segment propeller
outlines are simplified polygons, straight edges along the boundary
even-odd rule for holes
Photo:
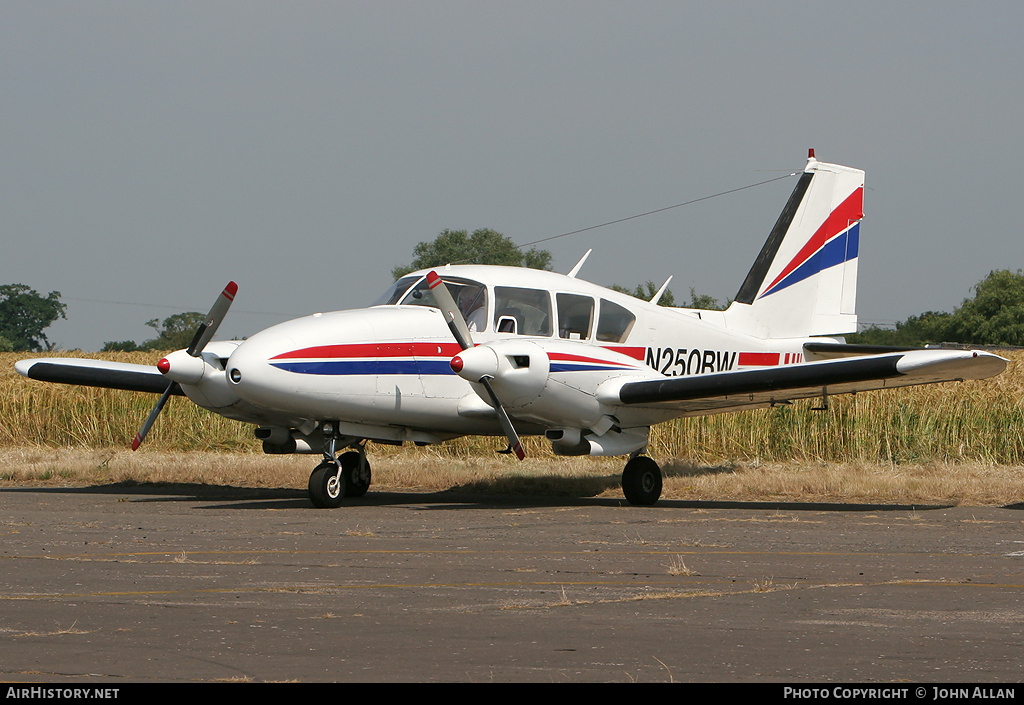
[[[471,334],[464,318],[447,286],[434,270],[427,273],[428,285],[441,309],[449,328],[463,352],[474,347]],[[509,443],[509,447],[506,453],[514,453],[519,460],[525,459],[525,451],[509,417],[490,383],[492,376],[484,375],[475,380],[485,388],[496,411],[500,423]],[[458,372],[462,369],[462,361],[457,355],[451,362],[452,370]]]
[[[214,304],[205,320],[198,328],[191,342],[186,351],[191,357],[198,358],[215,333],[226,314],[237,292],[237,284],[232,281],[227,284]],[[172,392],[176,382],[171,381],[150,413],[132,443],[132,450],[138,450],[163,408]],[[158,368],[162,373],[166,374],[169,368],[166,358],[158,363]]]

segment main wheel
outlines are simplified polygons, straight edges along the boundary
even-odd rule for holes
[[[338,466],[333,462],[325,460],[313,470],[310,476],[308,488],[310,500],[316,508],[334,508],[340,505],[345,496],[345,485],[344,472],[339,479]]]
[[[371,474],[369,462],[365,460],[365,456],[361,459],[361,452],[351,451],[341,455],[339,459],[342,469],[342,473],[345,484],[345,497],[362,497],[367,491],[371,482]],[[360,466],[361,460],[366,463],[362,473]]]
[[[622,489],[627,500],[630,504],[647,506],[655,504],[659,498],[662,490],[662,476],[658,464],[652,459],[646,456],[637,456],[629,461],[625,466],[622,477]]]

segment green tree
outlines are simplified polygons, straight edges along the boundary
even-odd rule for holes
[[[196,331],[205,321],[205,315],[194,311],[175,314],[160,321],[156,318],[149,321],[145,324],[154,329],[157,333],[156,337],[140,344],[139,349],[144,350],[176,350],[188,347],[195,335]]]
[[[894,328],[885,328],[878,326],[871,326],[855,334],[845,336],[849,343],[919,347],[929,343],[942,342],[954,342],[949,340],[946,332],[953,313],[928,311],[916,316],[912,316],[904,321],[896,323]]]
[[[706,310],[724,310],[728,308],[730,301],[722,303],[717,299],[707,294],[697,294],[695,289],[691,286],[690,291],[690,302],[682,307],[687,308]]]
[[[413,271],[450,264],[463,263],[516,266],[545,270],[551,270],[552,255],[549,251],[532,248],[524,253],[512,240],[498,232],[490,229],[476,229],[471,235],[465,230],[454,230],[445,229],[434,240],[419,242],[413,250],[414,260],[408,265],[395,267],[391,273],[396,280]]]
[[[129,340],[124,341],[106,341],[101,349],[101,352],[131,352],[143,349],[135,341]]]
[[[1006,270],[994,270],[973,288],[976,295],[967,299],[951,313],[929,311],[900,322],[891,330],[873,326],[855,335],[847,336],[848,342],[913,346],[945,342],[963,344],[1024,346],[1024,272],[1018,269],[1016,273]]]
[[[60,302],[60,292],[52,291],[44,297],[34,290],[22,284],[10,284],[0,286],[0,338],[5,338],[14,351],[38,351],[52,348],[43,331],[59,318],[66,318],[65,313],[66,305]]]
[[[998,270],[992,272],[974,287],[975,293],[974,298],[965,300],[960,308],[955,310],[946,332],[948,339],[954,342],[999,345],[1024,346],[1024,272],[1018,269],[1016,273],[1007,270]]]
[[[204,314],[197,312],[185,312],[172,315],[162,320],[152,319],[145,324],[155,330],[157,336],[138,344],[131,340],[121,341],[106,341],[102,349],[103,352],[120,351],[154,351],[177,350],[187,348],[199,327],[205,320]]]
[[[616,284],[612,284],[609,288],[615,291],[626,294],[645,301],[649,301],[657,292],[659,288],[653,281],[648,280],[643,284],[638,285],[632,289]],[[674,295],[670,289],[666,289],[658,303],[662,306],[671,307],[675,306]]]
[[[680,307],[704,310],[724,310],[729,304],[722,304],[712,296],[705,294],[697,294],[695,289],[690,287],[690,301]],[[657,292],[658,288],[653,281],[647,280],[644,284],[638,285],[632,289],[613,284],[610,288],[616,291],[630,295],[648,302]],[[666,289],[658,303],[663,306],[670,307],[677,306],[671,289]]]

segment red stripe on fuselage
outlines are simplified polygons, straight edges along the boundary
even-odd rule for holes
[[[283,353],[270,359],[324,359],[369,358],[426,357],[453,357],[462,351],[458,343],[438,343],[416,342],[414,343],[365,343],[317,346]]]
[[[779,364],[780,353],[764,353],[742,352],[738,354],[738,366],[773,366]]]
[[[548,353],[548,358],[553,361],[589,363],[595,363],[605,365],[629,366],[625,363],[598,358],[562,353]]]
[[[602,346],[603,349],[624,355],[642,362],[645,358],[646,348],[642,347],[614,347]]]

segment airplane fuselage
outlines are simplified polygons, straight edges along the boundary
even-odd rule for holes
[[[602,402],[601,388],[613,387],[617,381],[650,376],[652,369],[670,378],[801,362],[804,339],[765,341],[727,329],[720,312],[665,308],[566,275],[508,267],[456,266],[442,269],[442,278],[480,296],[474,342],[495,344],[515,372],[501,376],[499,395],[524,434],[540,434],[552,428],[590,429],[610,417],[620,427],[645,427],[682,414],[676,410],[652,407],[613,410]],[[238,344],[220,364],[225,372],[210,378],[218,388],[220,405],[213,407],[189,393],[202,406],[268,427],[313,428],[316,420],[333,419],[352,435],[388,441],[433,443],[464,434],[501,435],[502,431],[484,393],[452,370],[451,361],[460,351],[440,311],[420,294],[425,271],[403,278],[383,304],[361,309],[315,314],[273,326]]]

